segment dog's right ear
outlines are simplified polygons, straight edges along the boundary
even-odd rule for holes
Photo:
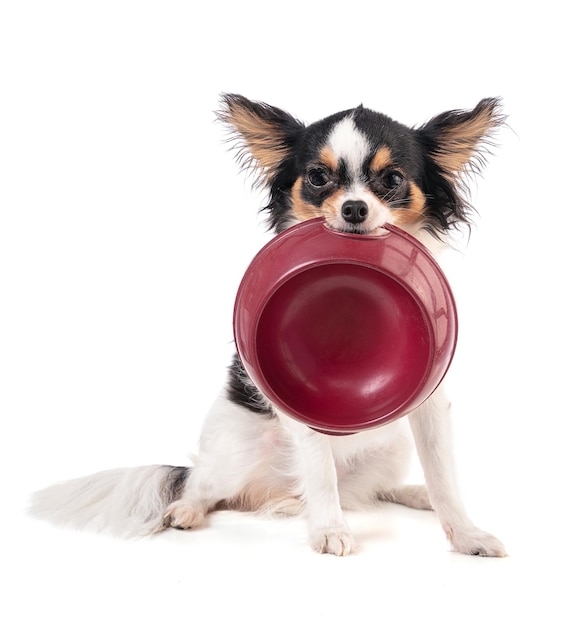
[[[229,138],[237,151],[237,159],[243,167],[254,170],[262,183],[269,185],[284,164],[294,153],[295,145],[298,137],[306,126],[284,111],[261,102],[252,101],[240,95],[234,94],[223,94],[221,98],[221,107],[217,114],[217,119],[230,128],[231,134]]]

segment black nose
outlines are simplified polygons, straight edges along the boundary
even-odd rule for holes
[[[344,219],[350,223],[357,224],[363,222],[366,218],[368,214],[368,208],[365,202],[358,200],[347,200],[342,206],[341,212]]]

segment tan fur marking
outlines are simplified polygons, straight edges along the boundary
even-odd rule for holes
[[[341,210],[340,204],[338,198],[343,195],[343,190],[339,189],[325,200],[320,207],[308,203],[303,200],[300,192],[303,179],[299,178],[295,183],[292,190],[293,205],[292,210],[296,218],[303,221],[317,217],[335,218]]]
[[[236,107],[224,116],[227,122],[231,124],[242,136],[263,177],[268,181],[274,170],[287,155],[287,151],[282,133],[276,126],[265,121],[242,107]]]
[[[237,496],[221,503],[221,508],[246,512],[253,512],[260,511],[266,514],[270,513],[275,514],[279,513],[284,514],[286,510],[292,513],[293,503],[297,512],[301,511],[302,505],[298,498],[298,494],[293,492],[289,489],[285,489],[273,484],[267,477],[259,477],[257,480],[249,482]]]
[[[326,199],[320,207],[310,204],[301,198],[301,187],[302,181],[299,177],[293,186],[291,193],[293,200],[293,212],[296,218],[302,222],[317,217],[324,217],[331,218],[335,217],[340,209],[337,197],[344,193],[340,190]]]
[[[337,170],[338,166],[338,161],[335,155],[329,146],[325,146],[320,153],[320,162],[325,165],[333,171]]]
[[[453,177],[464,172],[470,164],[480,143],[485,140],[491,131],[499,122],[491,108],[482,109],[480,114],[455,124],[455,125],[443,130],[439,140],[440,149],[432,156],[444,171]]]
[[[411,182],[410,185],[410,201],[406,209],[398,210],[393,210],[392,213],[396,221],[396,225],[410,225],[422,221],[424,217],[424,212],[426,205],[426,199],[423,193],[415,183]]]
[[[301,221],[303,221],[320,216],[321,214],[317,207],[306,202],[301,198],[301,194],[300,192],[302,184],[302,180],[300,177],[293,186],[292,193],[293,204],[292,209],[295,217]]]
[[[384,146],[379,148],[372,160],[370,164],[370,169],[374,172],[378,172],[386,168],[392,164],[392,157],[390,149]]]

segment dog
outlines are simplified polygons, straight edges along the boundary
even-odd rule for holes
[[[203,424],[198,451],[191,467],[153,466],[111,470],[52,486],[33,495],[31,513],[61,524],[109,531],[122,536],[150,535],[169,528],[192,529],[204,525],[210,512],[222,509],[284,515],[305,515],[310,546],[318,552],[342,556],[352,554],[357,548],[342,511],[388,502],[435,511],[453,550],[472,555],[501,557],[507,553],[498,538],[477,528],[469,518],[459,496],[454,474],[448,400],[442,383],[420,407],[408,416],[370,430],[344,436],[325,435],[283,414],[255,387],[235,353],[224,388]],[[453,232],[470,224],[473,210],[467,198],[467,176],[480,172],[497,129],[506,123],[499,98],[482,99],[472,110],[453,110],[440,114],[418,127],[409,127],[361,105],[306,125],[282,109],[235,94],[223,94],[216,119],[227,128],[238,161],[268,193],[265,211],[269,229],[277,233],[310,218],[323,217],[330,228],[354,234],[374,235],[388,223],[402,228],[437,254]],[[426,485],[408,485],[404,483],[414,443],[420,460]]]

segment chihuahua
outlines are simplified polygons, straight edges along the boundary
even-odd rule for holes
[[[469,518],[460,499],[454,474],[448,400],[442,383],[428,399],[408,416],[367,431],[341,436],[322,434],[280,412],[253,384],[236,354],[229,368],[226,384],[202,426],[198,453],[190,467],[154,466],[110,470],[50,487],[33,495],[32,512],[55,522],[110,531],[123,536],[153,534],[168,528],[190,529],[202,526],[211,512],[222,509],[306,516],[310,546],[318,552],[343,556],[353,553],[357,547],[342,512],[386,501],[435,512],[453,549],[464,554],[504,557],[504,545],[495,537],[477,528]],[[473,110],[453,110],[438,115],[419,127],[410,127],[362,106],[336,113],[308,126],[281,109],[234,94],[223,94],[217,118],[227,129],[241,167],[249,170],[268,195],[264,209],[270,229],[276,234],[304,220],[323,217],[330,228],[354,234],[373,235],[390,223],[415,237],[436,254],[445,245],[452,232],[470,224],[472,209],[467,199],[467,176],[480,171],[496,130],[505,123],[499,99],[482,99]],[[414,444],[422,466],[426,485],[404,484]]]

